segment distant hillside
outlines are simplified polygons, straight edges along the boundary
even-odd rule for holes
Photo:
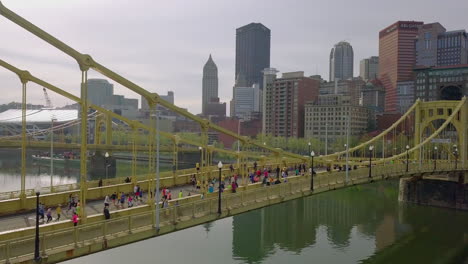
[[[21,103],[17,102],[11,102],[7,104],[1,104],[0,107],[0,112],[3,112],[9,109],[21,109]],[[45,106],[41,105],[27,104],[27,109],[40,109],[44,107]]]

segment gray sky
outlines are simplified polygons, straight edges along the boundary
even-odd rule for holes
[[[329,1],[305,0],[237,0],[233,1],[217,0],[174,0],[170,1],[154,0],[150,1],[130,0],[0,0],[7,7],[81,52],[91,54],[95,60],[150,91],[165,94],[170,90],[175,92],[176,105],[187,108],[194,113],[201,112],[202,68],[210,53],[218,67],[220,99],[227,102],[231,101],[235,64],[235,29],[251,22],[260,22],[271,29],[271,65],[282,72],[303,70],[308,75],[319,73],[328,80],[328,59],[331,47],[341,40],[348,40],[354,48],[354,74],[359,75],[359,61],[363,58],[378,54],[378,31],[398,20],[416,20],[428,23],[438,21],[449,30],[468,29],[468,1],[464,0],[389,0]],[[74,60],[0,16],[0,58],[68,91],[79,95],[80,71]],[[0,103],[21,100],[21,85],[16,77],[0,67]],[[40,87],[30,84],[28,102],[45,104]],[[49,92],[54,106],[62,106],[71,101]],[[114,83],[116,93],[132,98],[140,97]],[[90,71],[89,77],[101,77],[98,73]]]

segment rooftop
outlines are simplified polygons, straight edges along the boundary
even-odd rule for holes
[[[42,109],[38,110],[26,110],[26,123],[50,123],[53,116],[57,120],[54,122],[66,122],[75,120],[79,118],[78,110],[74,109],[67,110],[49,109]],[[21,123],[22,119],[22,109],[10,109],[0,113],[0,123]]]

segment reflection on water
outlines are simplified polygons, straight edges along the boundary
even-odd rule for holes
[[[21,149],[12,149],[8,150],[2,149],[0,152],[0,192],[16,191],[21,189]],[[32,159],[32,155],[40,152],[38,151],[28,151],[26,157],[27,157],[26,168],[26,189],[33,189],[39,181],[42,186],[50,186],[50,161],[46,160],[38,161]],[[53,184],[56,185],[75,183],[79,181],[80,175],[79,164],[78,160],[65,162],[58,161],[54,162]],[[117,177],[126,177],[131,175],[131,160],[117,160]],[[140,161],[137,167],[137,175],[149,173],[148,162]],[[170,170],[173,165],[161,162],[160,172]],[[88,175],[88,180],[98,180],[99,177],[92,178]],[[187,165],[179,167],[182,169],[187,167]],[[102,175],[103,180],[106,175]]]
[[[423,206],[399,204],[397,200],[398,192],[398,181],[388,181],[324,193],[275,205],[151,239],[73,260],[68,263],[106,263],[127,262],[148,263],[152,262],[173,263],[331,263],[446,263],[464,248],[468,251],[468,213]]]

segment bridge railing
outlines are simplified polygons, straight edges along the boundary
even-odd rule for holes
[[[219,169],[215,166],[211,166],[209,167],[205,167],[203,171],[198,173],[195,168],[181,169],[176,171],[174,179],[174,172],[170,171],[165,171],[160,173],[160,179],[164,181],[165,186],[169,187],[173,184],[177,185],[182,184],[188,184],[191,175],[198,175],[202,173],[207,174],[217,175]],[[41,189],[41,194],[45,194],[58,193],[70,191],[78,191],[80,187],[80,183],[69,183],[71,184],[54,185],[53,188],[46,186]],[[116,177],[118,178],[107,179],[103,179],[102,182],[103,187],[116,185],[125,183],[126,177]],[[17,191],[0,192],[0,200],[17,199],[20,197],[20,190],[15,190]],[[148,174],[137,175],[137,183],[142,184],[146,183],[148,178]],[[99,180],[93,180],[91,181],[87,181],[88,188],[99,188]],[[35,196],[35,189],[26,189],[26,196]],[[229,164],[223,166],[223,172],[229,171]],[[246,168],[250,171],[253,167],[253,163],[249,163]],[[267,166],[275,166],[279,164],[270,161]],[[165,182],[171,182],[171,178],[173,180],[171,185],[170,185]]]
[[[42,232],[40,236],[41,248],[41,254],[45,255],[53,251],[66,251],[76,247],[88,245],[100,239],[109,239],[127,235],[135,232],[146,231],[155,227],[155,211],[147,211],[142,213],[133,214],[126,216],[117,218],[78,226],[71,228],[48,232]],[[297,181],[276,185],[266,188],[257,188],[236,193],[223,192],[222,205],[222,210],[232,210],[253,203],[280,198],[310,189],[307,184],[308,180],[304,177],[298,177]],[[180,221],[187,221],[191,219],[212,215],[217,213],[217,198],[210,198],[179,205],[174,205],[160,210],[160,224],[161,228],[172,225]],[[34,235],[22,238],[5,241],[0,242],[0,264],[3,261],[18,261],[33,258],[34,240]]]

